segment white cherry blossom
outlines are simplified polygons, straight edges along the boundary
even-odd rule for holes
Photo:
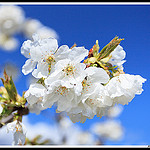
[[[54,56],[53,56],[58,47],[58,44],[56,39],[52,38],[47,39],[43,39],[41,40],[39,36],[36,34],[34,34],[33,37],[33,41],[29,40],[25,41],[22,46],[21,48],[21,52],[25,57],[30,58],[24,63],[26,64],[22,67],[22,71],[25,75],[33,71],[32,75],[37,78],[46,77],[48,75],[49,71],[49,69],[47,68],[51,67],[51,66],[54,61]],[[35,69],[35,68],[37,64],[37,69]]]
[[[107,89],[108,94],[111,98],[112,100],[113,98],[114,103],[120,104],[124,105],[129,103],[127,102],[131,102],[131,101],[135,96],[135,94],[139,94],[138,95],[142,93],[143,89],[142,88],[142,83],[143,83],[147,80],[143,78],[139,75],[122,74],[119,74],[121,75],[112,78],[106,86],[106,91]]]
[[[84,69],[85,71],[86,65],[82,63],[74,63],[76,62],[69,60],[71,59],[63,59],[65,60],[60,60],[55,66],[55,71],[51,74],[49,75],[47,79],[45,79],[45,83],[46,85],[50,85],[56,80],[60,80],[64,82],[62,83],[66,85],[64,86],[71,86],[73,88],[75,84],[76,86],[76,93],[79,93],[82,89],[82,82],[84,79],[86,75]]]
[[[37,83],[32,83],[34,84],[31,84],[29,88],[26,92],[24,96],[26,99],[28,103],[28,107],[30,112],[34,113],[39,114],[41,110],[44,110],[45,108],[43,105],[43,98],[46,93],[47,89],[41,84]]]
[[[22,71],[25,75],[31,72],[32,72],[32,75],[36,78],[42,78],[42,77],[46,78],[53,69],[54,64],[60,60],[67,58],[67,57],[70,53],[71,56],[70,52],[71,51],[67,45],[63,45],[58,48],[58,43],[56,39],[54,38],[40,39],[40,37],[36,34],[34,34],[33,37],[33,41],[29,40],[25,41],[22,46],[21,48],[21,52],[25,57],[29,58],[26,62],[24,66],[22,67]],[[35,68],[37,64],[37,69],[35,69]],[[81,53],[83,56],[82,52],[81,50]],[[73,50],[72,53],[74,52]],[[73,57],[69,57],[71,58]]]
[[[42,78],[44,82],[42,84],[38,83],[33,83],[29,88],[25,94],[30,112],[40,113],[40,111],[45,109],[50,108],[54,105],[58,106],[56,112],[67,112],[68,115],[73,122],[85,122],[87,118],[92,119],[96,115],[97,117],[101,117],[108,114],[108,110],[116,104],[120,104],[124,105],[131,101],[134,98],[135,94],[141,94],[143,90],[141,85],[147,80],[138,75],[122,74],[115,73],[117,76],[110,78],[108,74],[109,70],[105,70],[101,68],[95,67],[90,67],[86,66],[86,64],[81,62],[89,55],[89,51],[83,47],[75,47],[70,48],[66,45],[58,46],[57,40],[53,38],[41,39],[38,34],[33,34],[33,41],[28,40],[24,42],[21,49],[21,53],[28,59],[22,69],[22,71],[25,75],[31,72],[35,78]],[[124,59],[126,54],[122,47],[119,44],[115,49],[110,55],[109,63],[123,70],[123,66],[122,66],[125,61]]]
[[[35,112],[36,109],[38,110],[36,113],[38,114],[40,111],[40,109],[43,109],[51,107],[56,101],[58,106],[57,110],[60,111],[71,109],[71,106],[75,105],[77,102],[76,97],[75,95],[79,93],[76,91],[77,87],[77,84],[75,89],[73,85],[80,81],[81,86],[82,82],[85,77],[86,73],[85,72],[86,65],[82,63],[80,63],[88,53],[88,49],[87,51],[84,47],[76,47],[71,49],[70,50],[68,46],[64,45],[57,50],[57,51],[54,56],[58,61],[53,69],[53,71],[45,80],[45,85],[48,89],[47,95],[43,92],[47,89],[45,87],[39,84],[31,84],[28,91],[25,93],[25,97],[29,103],[29,107],[32,112]],[[60,59],[64,57],[65,58],[67,53],[65,52],[68,52],[68,56],[71,59],[67,59],[58,60]],[[33,71],[33,75],[38,69],[38,68]],[[77,57],[73,57],[73,53],[75,56]],[[41,93],[38,95],[36,94]],[[78,53],[81,52],[81,54]],[[41,69],[43,69],[42,66]]]
[[[64,81],[63,84],[64,84],[65,82],[66,86],[70,86],[74,87],[75,84],[75,92],[76,94],[80,94],[80,92],[82,89],[82,82],[84,79],[86,75],[85,69],[86,67],[87,66],[83,63],[80,62],[88,55],[88,50],[87,50],[83,47],[75,47],[71,49],[68,55],[68,58],[64,59],[61,60],[56,63],[54,68],[54,72],[53,72],[49,75],[47,79],[45,79],[45,84],[47,85],[51,85],[54,81],[59,80]],[[67,47],[66,48],[67,50]]]
[[[95,67],[90,67],[85,69],[86,77],[82,82],[82,93],[81,98],[83,102],[87,99],[86,98],[91,95],[94,94],[94,88],[95,90],[98,85],[99,87],[99,84],[104,84],[108,82],[109,80],[109,76],[104,69]]]
[[[57,107],[57,110],[58,112],[65,111],[67,112],[68,111],[75,105],[77,105],[77,101],[76,96],[74,89],[74,88],[68,86],[67,87],[65,82],[60,80],[56,80],[58,81],[53,82],[49,88],[48,86],[48,91],[46,95],[45,95],[43,99],[44,99],[43,105],[44,103],[44,107],[51,108],[54,103],[56,103]]]
[[[104,115],[105,109],[105,107],[109,107],[111,106],[113,101],[107,96],[105,95],[105,91],[106,93],[104,86],[100,83],[107,83],[109,80],[109,76],[102,68],[90,67],[86,69],[86,77],[82,82],[82,91],[81,95],[77,97],[79,102],[79,104],[75,107],[72,108],[68,113],[69,116],[73,122],[79,122],[77,121],[84,122],[85,122],[86,118],[90,118],[91,120],[96,114],[99,118],[100,117],[103,115]]]
[[[113,102],[109,97],[105,95],[105,91],[103,85],[98,84],[100,85],[98,87],[97,85],[93,92],[86,100],[82,101],[82,99],[79,104],[75,107],[72,108],[68,113],[68,115],[73,122],[80,122],[84,123],[88,117],[89,120],[90,119],[92,119],[96,114],[96,116],[101,118],[102,116],[106,114],[106,110],[110,107],[111,107]]]
[[[14,133],[13,136],[13,143],[11,144],[15,145],[19,145],[18,144],[24,145],[26,136],[26,133],[27,131],[24,125],[20,122],[16,120],[12,122],[7,124],[7,132],[12,131]]]

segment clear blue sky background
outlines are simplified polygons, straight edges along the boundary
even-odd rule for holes
[[[113,142],[109,141],[105,144],[111,144],[134,145],[145,145],[150,144],[150,100],[150,84],[149,80],[150,74],[150,5],[18,5],[22,7],[25,12],[26,17],[34,18],[39,20],[46,26],[53,28],[58,33],[59,37],[59,46],[66,44],[71,47],[75,42],[79,46],[85,46],[85,48],[90,49],[95,43],[96,40],[99,40],[100,48],[104,46],[113,38],[117,35],[125,40],[121,42],[121,44],[126,52],[126,62],[124,65],[124,71],[127,73],[136,75],[137,74],[147,79],[147,80],[143,87],[144,91],[140,96],[137,95],[128,105],[124,106],[124,110],[118,119],[120,120],[125,129],[125,135],[124,139],[118,142]],[[26,58],[20,53],[20,49],[21,45],[20,44],[18,50],[14,52],[10,52],[0,51],[0,57],[1,55],[0,65],[9,60],[17,64],[20,70],[25,62]],[[15,83],[18,90],[20,94],[27,89],[26,81],[28,76],[21,74],[20,79]],[[49,122],[48,115],[45,116],[46,113],[43,112],[40,116],[34,114],[30,114],[31,122],[34,123],[37,121],[45,121]],[[91,120],[88,119],[84,124],[78,123],[83,129],[87,130],[93,122],[97,122],[101,120],[96,117]],[[18,35],[18,37],[22,44],[25,39]]]

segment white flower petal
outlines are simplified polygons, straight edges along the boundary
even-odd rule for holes
[[[25,63],[22,68],[22,72],[24,73],[24,75],[30,74],[28,73],[32,72],[36,65],[36,62],[30,59],[28,59]]]
[[[7,124],[7,132],[11,131],[15,131],[16,130],[15,126],[16,127],[17,120],[16,120],[12,122]]]
[[[39,103],[30,104],[32,105],[28,104],[28,108],[30,112],[30,113],[34,113],[38,115],[38,113],[39,115],[41,111],[45,109],[46,109],[43,105],[43,103],[37,102]]]
[[[38,83],[33,83],[35,84],[31,84],[29,88],[30,94],[37,96],[35,97],[40,97],[45,95],[46,89],[43,85]]]
[[[28,90],[25,92],[24,96],[27,100],[27,102],[31,105],[36,104],[34,103],[41,102],[42,101],[42,97],[45,95],[47,90],[46,89],[43,85],[38,83],[33,83],[35,84],[31,84]]]
[[[90,79],[94,82],[104,83],[104,84],[108,82],[109,80],[109,76],[104,69],[95,67],[88,67],[90,68],[86,68],[85,72],[88,74],[86,75],[92,78]]]
[[[21,50],[21,54],[25,56],[27,58],[31,58],[30,54],[30,50],[32,45],[32,42],[29,40],[25,41],[22,45]]]
[[[15,132],[13,136],[14,136],[13,143],[13,145],[21,145],[19,144],[24,145],[25,143],[26,135],[21,132]]]
[[[41,46],[42,52],[44,54],[50,53],[48,54],[54,54],[58,48],[58,43],[56,39],[51,37],[51,38],[41,40],[41,44],[40,42]]]
[[[124,51],[122,46],[118,45],[110,55],[111,55],[111,57],[109,61],[107,62],[110,63],[115,66],[117,66],[121,69],[123,69],[123,68],[122,64],[126,62],[127,61],[122,59],[124,59],[126,55],[125,51]]]
[[[62,71],[66,65],[67,66],[70,62],[72,60],[68,59],[61,59],[63,60],[59,60],[55,65],[55,70],[61,70]]]
[[[57,70],[55,71],[47,77],[44,81],[44,82],[46,85],[50,85],[54,82],[58,80],[62,77],[62,74],[60,70]]]
[[[39,61],[42,59],[42,49],[38,44],[35,48],[35,46],[31,48],[33,49],[30,50],[30,55],[33,60],[38,62]]]
[[[38,34],[34,33],[32,36],[33,41],[36,42],[40,40],[40,36]]]
[[[37,69],[34,69],[33,73],[32,71],[32,75],[36,78],[42,78],[42,77],[46,78],[47,77],[49,73],[48,68],[49,68],[47,63],[42,62],[44,63],[40,62],[37,64]]]
[[[86,67],[87,66],[83,63],[79,63],[75,65],[75,70],[76,70],[74,74],[74,76],[76,79],[77,80],[81,82],[82,82],[86,75],[85,69]]]
[[[63,112],[61,111],[65,111],[70,108],[71,104],[71,101],[69,101],[64,97],[62,96],[61,100],[58,100],[57,103],[57,110]]]
[[[124,59],[126,55],[125,51],[124,51],[122,46],[118,45],[111,54],[113,58],[113,59],[122,60]]]
[[[46,108],[51,108],[53,104],[57,101],[58,101],[58,98],[60,98],[53,93],[51,93],[46,95],[45,94],[43,101],[44,99],[43,106]]]
[[[80,82],[76,82],[76,84],[74,86],[75,92],[77,96],[80,96],[83,88],[81,83]]]
[[[69,52],[71,51],[67,45],[62,45],[62,46],[58,48],[57,52],[55,54],[56,61],[57,61],[68,58]]]
[[[29,90],[27,91],[26,92],[24,96],[26,99],[28,103],[32,105],[38,101],[38,98],[35,96],[30,94]]]
[[[68,58],[76,63],[78,63],[82,61],[86,56],[88,56],[89,51],[83,47],[73,47],[71,50],[70,54],[69,52]]]

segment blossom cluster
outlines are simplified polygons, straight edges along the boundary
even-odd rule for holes
[[[123,48],[120,44],[121,40],[116,37],[105,47],[99,52],[98,51],[99,49],[98,40],[91,50],[86,49],[84,46],[78,47],[74,45],[70,48],[66,45],[58,46],[58,41],[54,38],[49,38],[41,39],[38,34],[33,34],[33,40],[28,40],[24,42],[21,48],[21,53],[27,58],[28,58],[22,68],[22,72],[26,75],[30,73],[38,80],[36,82],[31,84],[26,92],[24,96],[28,103],[28,107],[30,111],[39,114],[43,109],[51,108],[54,104],[57,107],[56,112],[66,112],[67,114],[73,122],[80,122],[84,123],[87,118],[91,119],[95,116],[100,117],[104,116],[110,108],[116,104],[120,104],[124,105],[129,103],[134,98],[136,94],[141,94],[143,90],[142,85],[146,80],[139,75],[135,75],[125,74],[123,70],[123,64],[125,61],[124,59],[126,54]]]
[[[39,20],[32,18],[26,18],[24,12],[21,7],[12,5],[8,6],[0,6],[0,46],[5,50],[12,50],[16,48],[19,41],[14,36],[17,32],[29,39],[22,44],[21,52],[27,59],[22,68],[23,75],[31,74],[37,80],[29,86],[29,88],[22,97],[18,94],[11,75],[9,78],[9,71],[4,71],[5,80],[1,78],[4,87],[0,87],[0,125],[2,126],[8,123],[7,127],[8,131],[14,131],[14,140],[13,144],[25,144],[26,130],[22,122],[22,116],[28,114],[28,111],[38,114],[43,110],[50,108],[54,105],[57,107],[56,112],[66,112],[72,122],[85,122],[87,118],[91,119],[95,116],[99,117],[108,116],[116,104],[126,105],[133,100],[136,94],[139,95],[143,92],[142,85],[146,80],[139,75],[132,75],[125,73],[123,65],[126,61],[125,59],[126,53],[120,43],[124,39],[119,39],[116,37],[99,52],[100,47],[97,40],[95,45],[89,50],[83,46],[77,47],[75,43],[70,49],[67,45],[58,46],[58,34],[52,29],[43,25]],[[121,133],[122,129],[113,122],[107,122],[106,124],[100,125],[101,130],[98,123],[94,128],[96,133],[100,136],[110,137],[110,139],[116,139],[122,135]],[[115,136],[110,136],[110,131],[116,127],[114,131],[119,133]],[[82,136],[86,137],[86,133]]]

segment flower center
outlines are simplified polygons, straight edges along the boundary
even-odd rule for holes
[[[66,72],[65,73],[65,75],[69,76],[67,75],[73,75],[75,70],[76,70],[75,67],[75,66],[68,64],[62,71]]]
[[[52,66],[54,61],[55,63],[55,59],[53,55],[48,56],[47,58],[43,58],[43,62],[48,63],[48,70],[50,74],[51,68],[51,64]]]
[[[62,86],[58,87],[58,89],[56,91],[56,92],[58,95],[62,95],[67,96],[68,90],[66,87]]]
[[[88,81],[84,80],[83,79],[82,83],[83,89],[86,85],[86,82]]]
[[[86,90],[87,92],[89,88],[92,88],[90,86],[92,85],[90,81],[89,83],[85,78],[82,82],[82,86],[84,91]]]
[[[18,122],[15,127],[16,128],[16,132],[22,132],[22,127]]]
[[[54,56],[50,55],[52,56],[49,56],[46,60],[46,61],[48,64],[52,64],[52,62],[55,62]]]
[[[39,97],[36,103],[41,102],[42,102],[43,98],[44,97]]]

